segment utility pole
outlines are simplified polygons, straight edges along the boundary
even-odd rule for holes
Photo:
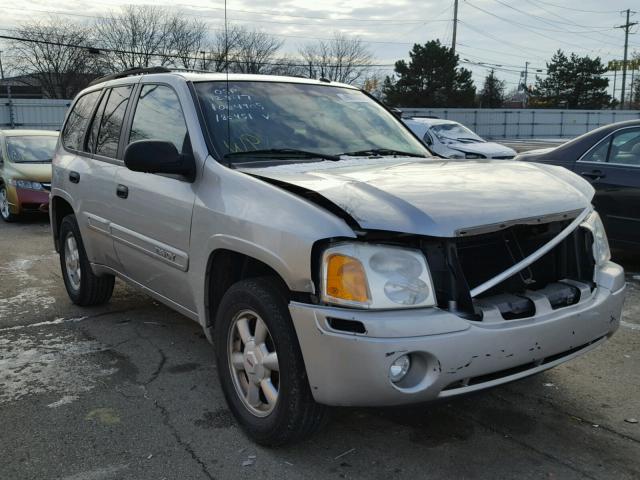
[[[0,79],[4,80],[4,74],[2,62],[2,51],[0,51]]]
[[[615,27],[616,28],[621,28],[625,30],[625,40],[624,49],[623,66],[622,81],[621,98],[621,102],[620,109],[624,109],[625,97],[626,77],[627,69],[628,47],[628,41],[629,31],[631,27],[638,24],[638,22],[630,23],[630,9],[626,9],[626,24]]]
[[[453,55],[455,55],[456,47],[457,30],[458,16],[458,0],[454,0],[454,11],[453,26],[452,41],[452,45],[451,50]]]

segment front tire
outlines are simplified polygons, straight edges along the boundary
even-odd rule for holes
[[[96,276],[92,271],[82,240],[77,222],[74,215],[68,215],[63,218],[59,231],[60,260],[63,278],[67,292],[73,303],[82,306],[91,306],[106,303],[112,296],[115,280],[114,275]]]
[[[327,416],[327,408],[315,402],[310,389],[302,356],[289,313],[286,299],[277,285],[277,279],[265,277],[240,281],[232,286],[225,294],[218,310],[214,331],[214,338],[219,376],[229,407],[243,429],[257,443],[267,446],[276,446],[295,442],[310,436],[323,425]]]
[[[0,185],[0,215],[5,222],[13,222],[17,220],[17,215],[10,212],[8,197],[8,193],[5,185]]]

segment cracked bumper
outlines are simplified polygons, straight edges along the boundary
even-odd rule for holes
[[[597,288],[575,305],[555,310],[543,298],[536,300],[536,315],[531,318],[516,320],[469,321],[436,308],[413,310],[387,311],[360,311],[295,303],[290,303],[290,310],[301,348],[311,388],[317,402],[329,405],[354,406],[375,406],[409,404],[462,394],[512,381],[550,368],[595,348],[615,332],[619,325],[625,286],[623,268],[611,262],[597,270]],[[412,366],[404,384],[395,386],[388,378],[389,367],[396,358],[405,353],[411,354]],[[330,318],[359,321],[365,326],[366,334],[351,334],[335,330],[328,324]]]

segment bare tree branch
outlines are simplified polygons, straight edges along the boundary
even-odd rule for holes
[[[61,23],[53,18],[45,21],[26,23],[14,30],[12,34],[25,40],[13,40],[9,42],[9,52],[12,70],[20,75],[28,76],[34,81],[24,78],[25,85],[40,86],[47,97],[52,98],[73,98],[77,92],[86,86],[91,79],[97,76],[98,70],[96,64],[95,57],[89,52],[90,36],[89,30],[80,26],[68,23]],[[68,45],[80,45],[78,47]]]
[[[366,75],[368,66],[371,65],[372,54],[359,38],[350,38],[339,32],[334,32],[333,38],[327,41],[323,40],[305,45],[299,52],[309,66],[313,77],[322,77],[334,81],[351,84],[355,83]]]

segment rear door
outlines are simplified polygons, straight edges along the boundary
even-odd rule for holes
[[[610,240],[617,246],[633,245],[640,246],[640,127],[628,127],[616,131],[597,144],[576,162],[574,171],[590,181],[596,190],[594,205],[601,215]]]
[[[116,169],[116,187],[120,194],[112,209],[112,230],[117,254],[128,277],[188,310],[195,311],[195,303],[187,281],[187,273],[189,266],[189,247],[192,211],[195,198],[195,185],[182,176],[133,172],[122,165]],[[171,141],[180,153],[192,154],[190,138],[178,94],[171,85],[154,83],[140,83],[129,122],[131,126],[124,141],[123,146],[135,141],[147,139]]]
[[[108,226],[109,203],[112,199],[110,193],[110,187],[114,182],[115,166],[108,162],[101,161],[94,156],[94,143],[91,132],[99,127],[105,104],[109,97],[110,89],[89,92],[78,99],[71,110],[61,136],[63,149],[59,150],[53,165],[53,184],[56,188],[55,194],[67,199],[73,205],[89,260],[93,263],[114,268],[118,267]]]

